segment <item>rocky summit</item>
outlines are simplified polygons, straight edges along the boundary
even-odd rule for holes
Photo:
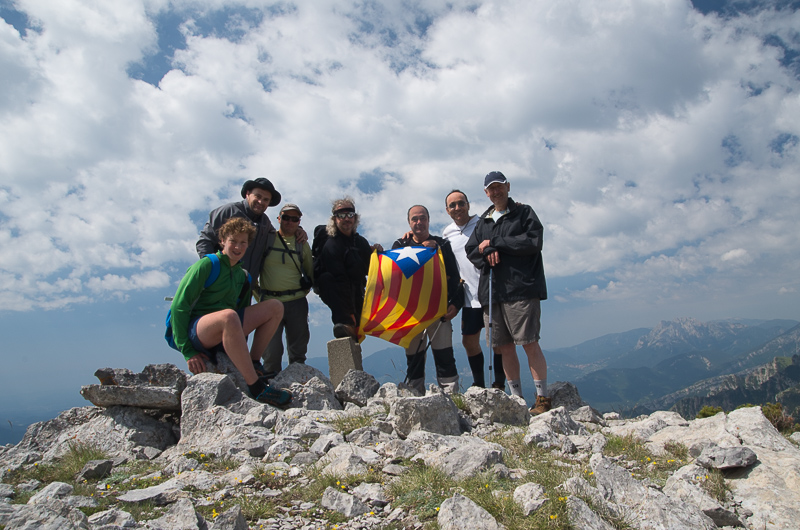
[[[101,384],[84,387],[81,392],[94,406],[70,409],[51,420],[31,425],[19,445],[0,447],[0,529],[314,529],[429,528],[452,529],[546,528],[671,530],[728,528],[793,529],[800,527],[800,439],[783,437],[755,406],[690,421],[673,412],[660,411],[631,420],[612,413],[601,415],[582,401],[574,384],[551,384],[552,411],[532,418],[524,401],[496,389],[470,388],[463,394],[445,395],[432,385],[424,396],[394,382],[381,385],[369,374],[352,369],[335,389],[326,375],[309,366],[294,363],[281,373],[273,384],[291,390],[295,399],[285,411],[256,402],[242,392],[242,384],[223,357],[214,371],[190,377],[172,365],[150,365],[141,373],[106,368],[96,371]]]

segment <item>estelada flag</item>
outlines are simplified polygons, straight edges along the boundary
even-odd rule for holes
[[[441,250],[420,246],[410,246],[379,253],[375,250],[371,257],[364,303],[357,337],[361,343],[367,335],[378,337],[405,348],[410,344],[411,340],[447,312],[447,286],[445,268]]]

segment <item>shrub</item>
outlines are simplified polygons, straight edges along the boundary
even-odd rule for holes
[[[781,404],[776,402],[777,403],[768,403],[761,406],[762,412],[764,415],[779,432],[786,433],[797,431],[799,426],[795,424],[793,417],[788,415],[784,412]]]
[[[710,417],[714,416],[720,412],[724,412],[723,411],[722,407],[716,407],[707,405],[702,407],[696,416],[697,419]]]

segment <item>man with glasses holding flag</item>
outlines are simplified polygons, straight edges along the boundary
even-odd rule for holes
[[[429,213],[427,207],[420,205],[413,205],[408,211],[407,216],[410,232],[394,242],[392,249],[402,249],[408,247],[425,247],[441,249],[445,268],[447,301],[445,315],[431,324],[414,338],[406,348],[407,370],[407,384],[421,394],[425,393],[425,369],[427,346],[431,347],[436,369],[437,383],[447,393],[459,392],[459,378],[452,345],[452,326],[451,322],[463,305],[464,299],[457,263],[450,244],[446,239],[429,234]],[[411,258],[411,248],[406,251]]]

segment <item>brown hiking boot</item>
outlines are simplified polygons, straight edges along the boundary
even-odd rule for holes
[[[532,416],[535,416],[551,410],[552,401],[550,397],[537,396],[536,401],[534,406],[529,411]]]
[[[357,339],[357,331],[355,327],[351,325],[343,324],[339,323],[334,325],[333,330],[333,334],[335,338],[349,338]]]

